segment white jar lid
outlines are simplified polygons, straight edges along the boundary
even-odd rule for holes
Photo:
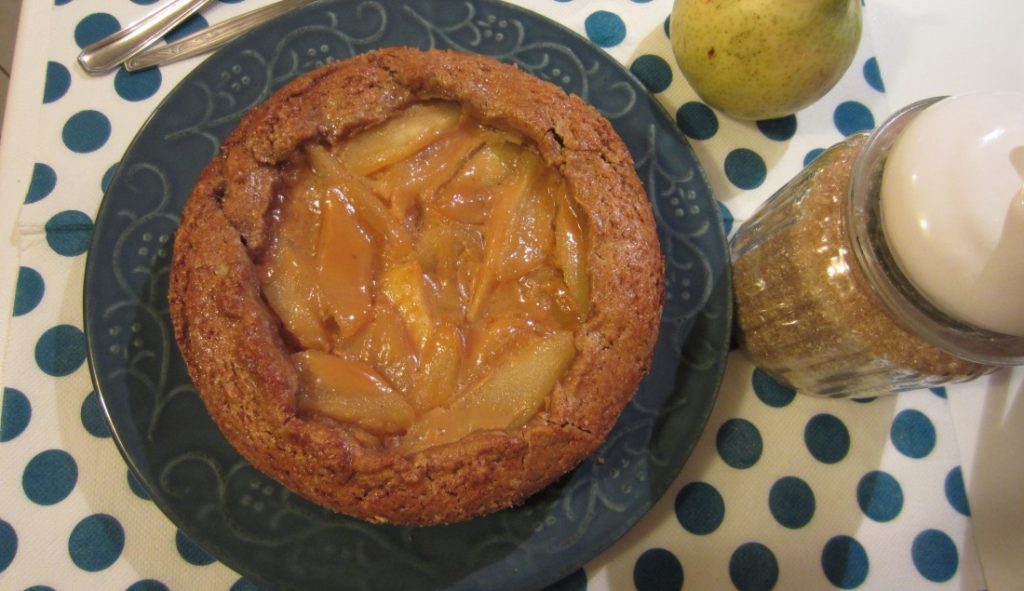
[[[883,171],[880,198],[881,221],[886,240],[898,265],[914,286],[940,310],[953,318],[1002,334],[1024,336],[1024,93],[1003,92],[970,94],[944,99],[926,108],[910,122],[891,149]]]

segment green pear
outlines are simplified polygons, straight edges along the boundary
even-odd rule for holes
[[[702,100],[730,116],[750,120],[776,118],[796,112],[819,99],[835,85],[852,62],[860,40],[862,27],[861,0],[676,0],[671,13],[670,34],[674,54],[682,72]]]

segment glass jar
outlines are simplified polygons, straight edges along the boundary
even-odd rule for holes
[[[752,362],[777,380],[805,393],[834,397],[869,396],[974,379],[1004,365],[1024,363],[1024,337],[995,333],[967,324],[940,311],[911,284],[894,261],[879,220],[879,188],[886,156],[899,134],[916,115],[938,99],[928,99],[899,111],[872,133],[858,133],[825,151],[761,206],[731,239],[738,343]]]

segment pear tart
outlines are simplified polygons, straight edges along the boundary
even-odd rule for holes
[[[662,309],[663,265],[650,208],[625,146],[607,121],[583,101],[510,65],[467,53],[390,48],[334,63],[296,79],[246,115],[199,179],[185,207],[175,244],[170,284],[170,306],[177,342],[203,401],[228,440],[251,464],[301,495],[337,511],[374,522],[422,525],[460,521],[515,505],[569,471],[602,443],[648,367]]]

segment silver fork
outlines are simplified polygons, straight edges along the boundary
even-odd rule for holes
[[[282,14],[311,3],[316,0],[280,0],[265,6],[242,14],[211,26],[169,44],[150,46],[126,60],[123,65],[130,72],[169,63],[206,52],[221,46],[245,32]]]
[[[84,48],[78,57],[79,64],[87,72],[91,74],[103,73],[116,68],[127,59],[141,51],[168,32],[184,20],[214,0],[173,0],[173,1],[144,16],[121,30]]]

